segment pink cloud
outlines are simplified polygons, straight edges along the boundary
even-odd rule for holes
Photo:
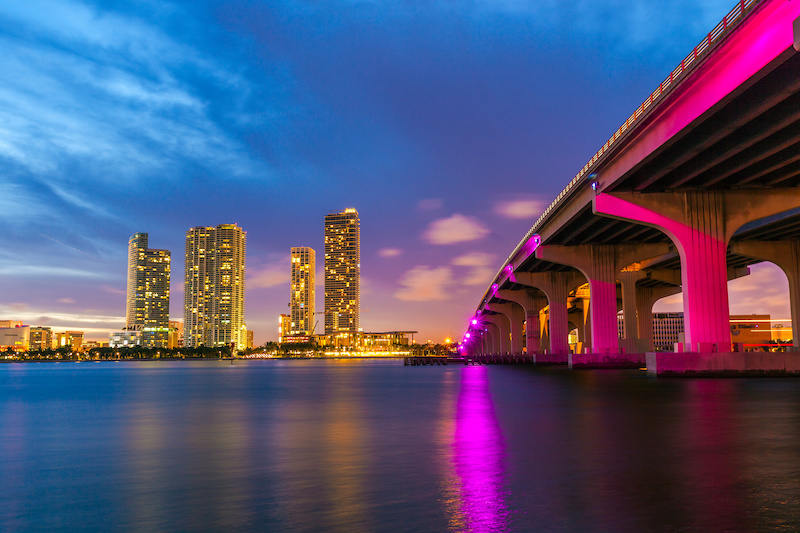
[[[440,199],[424,199],[418,201],[417,206],[418,210],[424,211],[429,210],[433,210],[440,209],[443,205],[443,201]]]
[[[291,264],[289,256],[285,256],[280,259],[262,266],[248,269],[246,276],[247,288],[269,288],[283,284],[287,284],[287,292],[290,281]]]
[[[394,294],[397,299],[408,301],[436,301],[450,299],[450,294],[445,290],[453,281],[452,270],[448,267],[443,267],[431,268],[427,266],[417,266],[406,272],[399,282],[403,287]]]
[[[105,292],[113,294],[119,294],[123,295],[127,294],[125,289],[122,289],[108,285],[104,285],[100,288]]]
[[[469,267],[469,271],[465,277],[460,282],[465,285],[485,285],[489,283],[495,271],[492,267],[495,257],[491,254],[476,252],[473,252],[457,257],[452,260],[452,265],[457,266]]]
[[[378,251],[378,256],[385,258],[396,257],[402,255],[403,251],[399,249],[393,248],[383,248]]]
[[[529,219],[537,217],[543,212],[546,207],[546,203],[542,200],[531,198],[523,198],[500,202],[495,205],[495,213],[507,218],[516,219]]]
[[[482,239],[488,235],[490,231],[481,221],[474,217],[466,216],[457,213],[448,218],[440,219],[431,223],[423,235],[426,240],[432,244],[445,245]]]

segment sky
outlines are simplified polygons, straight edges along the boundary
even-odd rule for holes
[[[354,206],[361,215],[362,325],[365,331],[416,330],[418,342],[458,337],[500,265],[543,210],[627,117],[733,6],[733,0],[598,1],[522,0],[368,0],[282,1],[234,0],[223,2],[30,0],[0,4],[0,318],[60,329],[80,329],[96,340],[124,326],[127,240],[134,232],[148,232],[151,247],[172,251],[171,318],[182,321],[184,234],[190,227],[237,223],[247,231],[246,321],[258,344],[277,339],[277,316],[288,311],[290,247],[307,245],[317,250],[317,307],[322,310],[323,227],[325,214]],[[731,283],[731,313],[788,314],[786,277],[770,264],[753,267],[751,276]],[[679,295],[660,302],[655,310],[681,311]]]

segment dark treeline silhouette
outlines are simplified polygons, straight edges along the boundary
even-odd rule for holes
[[[20,359],[27,360],[81,360],[85,359],[102,360],[129,359],[181,359],[204,358],[218,358],[231,357],[231,347],[213,347],[179,348],[174,349],[135,347],[115,348],[108,347],[92,348],[83,352],[73,352],[71,346],[65,346],[55,349],[40,351],[31,351],[17,355]]]

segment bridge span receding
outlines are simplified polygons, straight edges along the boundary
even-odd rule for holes
[[[778,354],[769,362],[739,353],[730,338],[727,280],[747,274],[746,266],[767,260],[782,268],[789,281],[793,332],[800,332],[800,53],[800,4],[792,0],[741,0],[611,137],[552,202],[504,262],[481,299],[462,343],[462,350],[478,354],[522,352],[522,328],[528,353],[547,354],[547,361],[581,365],[648,366],[649,372],[800,372],[800,353]],[[657,298],[683,292],[685,341],[675,347],[676,353],[652,354],[652,326],[647,324]],[[570,354],[567,340],[570,318],[582,333],[581,353]],[[618,338],[617,312],[623,310],[624,337]],[[794,350],[800,349],[800,335],[794,334]]]

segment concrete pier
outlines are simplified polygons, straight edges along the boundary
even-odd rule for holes
[[[756,376],[795,376],[800,377],[800,353],[792,352],[725,352],[721,353],[695,352],[674,353],[670,352],[652,352],[646,354],[646,366],[648,375],[683,377],[718,376],[722,377],[731,376],[737,377]]]

